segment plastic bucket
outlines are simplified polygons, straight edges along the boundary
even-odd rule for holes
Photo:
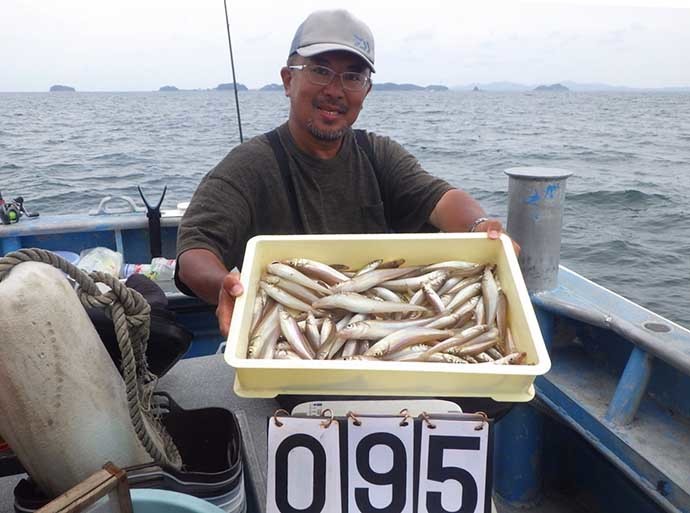
[[[76,266],[80,259],[80,258],[79,254],[69,251],[63,251],[57,250],[59,251],[53,251],[53,253],[61,257],[70,263]]]
[[[189,495],[171,491],[154,489],[130,489],[134,513],[224,513],[224,510],[202,499]]]

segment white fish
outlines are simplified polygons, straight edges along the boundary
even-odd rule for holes
[[[350,278],[327,264],[312,260],[303,258],[296,258],[294,259],[282,260],[281,262],[299,270],[308,276],[312,277],[317,280],[320,280],[330,285],[336,284],[350,280]]]
[[[498,289],[491,269],[487,266],[484,270],[483,278],[481,284],[484,305],[485,319],[486,324],[491,325],[495,324],[496,320],[496,315],[498,300]]]
[[[417,268],[412,267],[408,268],[400,268],[373,270],[355,277],[348,281],[339,283],[330,288],[334,293],[353,292],[363,292],[384,282],[398,278],[414,271]]]
[[[381,356],[389,353],[393,353],[401,350],[408,346],[445,338],[452,336],[455,333],[451,330],[440,330],[421,327],[410,327],[393,333],[385,337],[369,348],[365,355],[374,356]]]
[[[315,355],[308,341],[299,328],[296,320],[286,311],[281,307],[279,307],[280,326],[282,334],[283,334],[295,353],[304,359],[313,359]]]
[[[451,300],[446,306],[447,311],[452,311],[456,308],[461,306],[471,298],[475,296],[480,294],[482,285],[480,283],[476,283],[464,288],[459,291]]]
[[[267,271],[272,274],[291,280],[304,286],[312,290],[316,290],[322,294],[327,295],[332,292],[328,289],[289,265],[278,262],[273,262],[267,266]]]
[[[420,276],[387,281],[381,284],[382,286],[394,291],[402,291],[413,290],[415,291],[422,287],[423,284],[429,281],[437,279],[442,276],[444,280],[449,275],[448,271],[439,270],[437,271],[433,271]]]
[[[289,294],[289,293],[275,286],[265,282],[260,282],[259,286],[266,291],[269,296],[277,302],[289,308],[296,310],[307,311],[311,310],[311,306]]]
[[[453,332],[450,337],[434,345],[422,355],[420,357],[421,360],[425,360],[433,354],[443,352],[447,352],[452,349],[474,339],[488,330],[488,326],[484,325],[470,327],[457,334]]]
[[[337,308],[359,313],[379,313],[402,312],[428,312],[427,308],[419,306],[371,299],[356,293],[341,293],[321,298],[312,304],[311,307],[317,309],[333,309]]]

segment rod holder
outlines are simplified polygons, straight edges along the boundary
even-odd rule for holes
[[[559,267],[563,210],[565,197],[566,181],[573,173],[561,169],[538,167],[516,167],[504,171],[509,177],[509,201],[507,223],[507,232],[521,247],[519,261],[528,291],[533,293],[552,289],[556,287]]]

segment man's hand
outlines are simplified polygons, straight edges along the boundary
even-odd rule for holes
[[[196,295],[207,303],[217,305],[216,314],[219,324],[220,331],[223,337],[227,337],[236,297],[242,294],[243,290],[240,280],[240,275],[236,272],[229,272],[218,255],[207,249],[195,248],[183,252],[178,259],[178,277],[180,281],[188,286]]]
[[[500,220],[495,218],[491,218],[476,225],[473,232],[487,232],[489,239],[497,239],[501,236],[499,235],[504,232],[502,224]],[[519,255],[521,248],[516,242],[511,239],[512,244],[516,255]]]
[[[243,293],[243,288],[240,282],[240,274],[235,272],[230,272],[224,278],[218,296],[218,305],[216,309],[216,316],[218,320],[220,332],[223,338],[227,338],[235,303],[235,298],[239,296]]]

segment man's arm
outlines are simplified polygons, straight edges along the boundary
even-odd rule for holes
[[[467,193],[459,189],[453,189],[446,192],[437,203],[429,218],[429,222],[439,229],[445,232],[468,232],[477,219],[488,217],[486,213],[478,202]],[[487,231],[478,229],[485,223],[480,223],[480,225],[475,227],[475,231]]]
[[[242,294],[243,290],[238,273],[230,273],[220,259],[211,251],[204,249],[190,249],[180,255],[178,261],[179,268],[178,273],[178,278],[203,300],[210,304],[217,305],[216,312],[222,337],[227,336],[234,307],[235,298]]]
[[[498,239],[503,231],[503,226],[500,220],[495,218],[488,218],[485,212],[479,203],[467,193],[459,189],[453,189],[446,192],[437,203],[429,218],[430,223],[444,232],[466,232],[471,229],[475,232],[486,232],[491,239]],[[516,254],[520,253],[520,246],[513,240],[512,244]],[[484,220],[476,224],[478,219]]]
[[[217,305],[221,286],[224,278],[229,272],[221,260],[212,252],[206,249],[191,249],[186,251],[179,256],[179,265],[178,278],[186,285],[200,298],[210,304]]]

